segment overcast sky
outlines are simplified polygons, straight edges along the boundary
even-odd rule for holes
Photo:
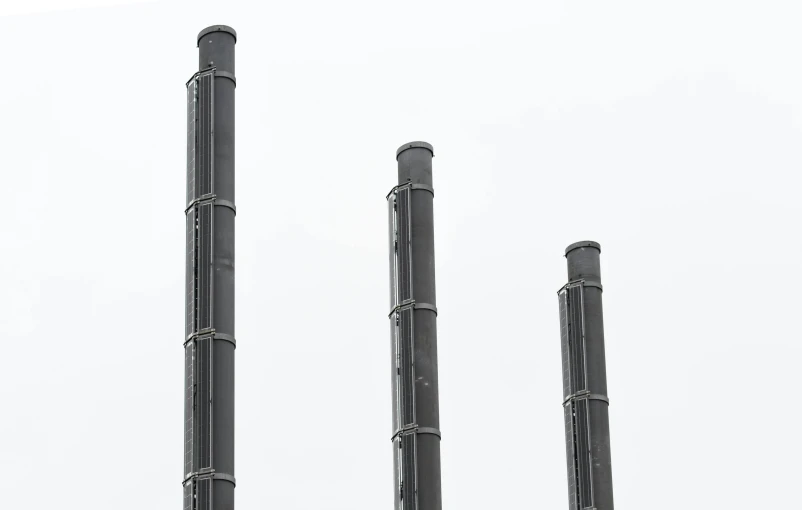
[[[601,242],[614,489],[617,509],[792,508],[802,472],[797,389],[802,345],[800,330],[800,179],[802,123],[802,10],[797,1],[423,1],[187,2],[29,1],[0,7],[0,137],[4,216],[0,223],[0,325],[5,339],[0,360],[0,487],[4,508],[180,509],[182,469],[186,81],[197,68],[196,33],[210,24],[229,24],[237,30],[237,508],[242,509],[376,510],[392,508],[391,413],[386,194],[396,182],[395,149],[405,141],[424,140],[435,145],[434,170],[443,497],[444,509],[567,509],[557,289],[566,282],[564,246],[584,238]]]

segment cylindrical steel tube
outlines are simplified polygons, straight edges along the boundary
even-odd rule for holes
[[[199,69],[188,84],[187,253],[187,315],[186,362],[184,510],[234,510],[234,434],[235,264],[235,56],[236,32],[230,27],[215,24],[198,33]]]
[[[395,509],[400,510],[441,510],[440,446],[436,321],[437,315],[435,277],[432,170],[433,147],[426,142],[410,142],[397,150],[398,184],[388,197],[390,207],[391,261],[391,321],[393,352],[392,366],[393,392],[393,434],[395,485]]]
[[[606,375],[600,266],[600,245],[592,241],[582,241],[568,246],[565,251],[569,283],[559,291],[563,365],[564,409],[569,488],[569,510],[592,508],[599,510],[613,510],[613,498]]]

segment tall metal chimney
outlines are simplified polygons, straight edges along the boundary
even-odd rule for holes
[[[592,241],[582,241],[570,245],[565,249],[568,271],[568,283],[558,292],[562,343],[563,394],[570,510],[614,510],[609,429],[602,304],[602,287],[600,273],[600,245]]]
[[[388,194],[390,243],[390,264],[392,363],[394,486],[395,510],[441,510],[440,444],[437,353],[434,243],[432,169],[433,147],[425,142],[410,142],[397,149],[398,185]]]
[[[216,25],[202,30],[197,37],[199,52],[199,71],[187,82],[188,122],[187,149],[186,247],[185,420],[183,510],[234,510],[234,401],[235,307],[234,298],[235,268],[235,101],[235,54],[236,33],[231,27]]]

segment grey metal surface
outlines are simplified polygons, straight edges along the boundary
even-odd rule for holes
[[[592,241],[583,241],[570,245],[565,252],[568,270],[568,283],[558,292],[559,302],[563,377],[563,395],[569,498],[569,510],[614,510],[613,498],[606,375],[602,305],[602,289],[600,271],[600,245]]]
[[[205,36],[209,35],[214,32],[221,32],[230,34],[233,37],[235,44],[237,36],[236,31],[232,27],[224,25],[212,25],[200,31],[197,38],[197,43],[200,47],[200,42]]]
[[[187,83],[187,122],[186,263],[185,364],[184,489],[183,510],[234,510],[234,356],[235,342],[234,317],[234,220],[235,216],[234,105],[234,49],[237,34],[229,27],[217,25],[203,30],[198,36],[199,70]]]
[[[398,166],[398,183],[388,195],[390,240],[390,311],[392,355],[393,442],[394,460],[394,505],[396,510],[441,510],[440,441],[436,324],[437,314],[435,281],[432,170],[433,147],[425,142],[411,142],[400,147],[396,154]]]

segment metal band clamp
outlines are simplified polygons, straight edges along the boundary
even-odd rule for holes
[[[431,427],[419,427],[415,424],[412,424],[405,427],[396,431],[391,437],[391,441],[393,441],[400,436],[405,435],[410,433],[414,433],[418,435],[425,434],[429,434],[434,435],[441,439],[441,433],[439,429]]]
[[[574,394],[570,395],[564,399],[563,404],[564,405],[573,400],[583,400],[581,399],[590,400],[597,400],[605,402],[609,405],[609,400],[607,396],[599,394],[594,394],[587,392],[579,392]]]
[[[235,76],[231,73],[223,71],[216,71],[215,73],[215,77],[220,77],[228,79],[232,81],[236,88],[236,80]]]
[[[236,487],[236,481],[235,477],[229,474],[216,472],[213,470],[209,471],[193,472],[186,476],[182,482],[182,486],[191,480],[216,479],[227,481],[231,483]]]
[[[225,473],[220,473],[216,472],[212,474],[211,478],[216,479],[227,481],[231,483],[235,486],[236,486],[236,481],[235,477],[229,474]]]
[[[232,210],[236,214],[236,207],[231,201],[216,198],[218,197],[214,194],[207,194],[202,196],[191,201],[185,209],[185,214],[189,212],[189,210],[196,206],[203,205],[211,204],[215,206],[219,206],[226,207]]]
[[[419,309],[428,310],[434,312],[436,316],[438,313],[436,306],[428,303],[418,302],[413,300],[409,300],[402,303],[398,305],[391,309],[390,313],[388,314],[388,318],[391,318],[394,314],[400,310],[408,307],[412,307],[414,309]]]
[[[434,312],[436,316],[438,314],[437,309],[434,305],[427,303],[421,303],[415,302],[413,306],[415,309],[419,309],[428,310]]]
[[[416,431],[417,434],[429,434],[434,435],[441,439],[441,434],[439,429],[431,427],[419,427]]]
[[[219,199],[215,199],[214,204],[215,206],[219,206],[224,207],[231,209],[234,213],[236,216],[236,207],[232,202],[225,200]]]
[[[207,330],[202,330],[187,336],[184,343],[184,348],[189,343],[194,340],[198,339],[202,337],[209,337],[213,340],[219,340],[226,341],[234,345],[236,349],[236,340],[234,336],[224,333],[219,333],[212,329],[205,329]]]

